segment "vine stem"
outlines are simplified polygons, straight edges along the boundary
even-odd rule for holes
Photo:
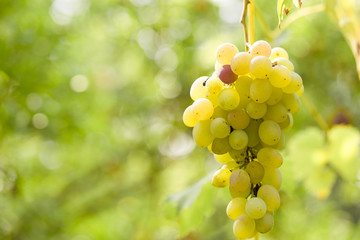
[[[255,41],[255,4],[255,0],[251,0],[251,1],[248,6],[249,10],[248,8],[249,14],[248,13],[249,26],[249,43],[252,45]]]
[[[248,6],[249,2],[250,4],[249,0],[244,0],[243,6],[242,15],[240,22],[243,26],[244,32],[244,36],[245,50],[246,52],[249,51],[249,44],[247,28],[246,21]]]
[[[305,106],[306,106],[322,130],[327,134],[329,127],[328,125],[317,109],[315,105],[309,98],[305,92],[300,97]]]

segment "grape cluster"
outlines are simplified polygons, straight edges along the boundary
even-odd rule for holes
[[[234,220],[233,231],[237,238],[244,239],[254,236],[257,232],[266,233],[272,229],[274,222],[273,213],[280,207],[280,197],[278,191],[282,182],[282,176],[279,168],[283,162],[282,156],[278,150],[284,146],[285,140],[283,132],[291,128],[293,124],[293,114],[300,110],[300,96],[304,90],[301,77],[294,70],[294,65],[289,61],[287,52],[282,48],[277,47],[273,48],[265,41],[261,40],[254,43],[250,48],[249,52],[240,52],[236,46],[230,43],[225,43],[219,46],[216,52],[216,59],[215,70],[211,77],[204,76],[195,80],[190,89],[190,96],[194,102],[184,110],[183,119],[186,126],[193,127],[193,138],[198,146],[208,148],[218,162],[224,163],[223,167],[215,172],[211,183],[216,187],[228,187],[233,198],[228,205],[226,211],[229,218]]]

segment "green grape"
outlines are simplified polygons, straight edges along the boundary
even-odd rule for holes
[[[293,124],[293,117],[291,113],[287,113],[287,117],[284,121],[279,123],[279,125],[282,131],[286,131],[292,128]]]
[[[214,108],[214,112],[212,116],[213,119],[218,118],[222,118],[226,119],[228,114],[229,113],[221,108],[222,107],[217,106]]]
[[[231,173],[230,169],[222,168],[218,170],[214,173],[212,180],[212,185],[216,187],[221,188],[228,187],[229,185],[229,181]]]
[[[266,103],[269,105],[274,105],[281,101],[283,94],[283,92],[281,88],[279,88],[273,87],[272,89],[272,93],[270,97],[267,101]]]
[[[245,169],[245,170],[249,175],[251,183],[255,184],[259,183],[263,179],[264,173],[264,168],[261,163],[260,163],[256,161],[251,161],[253,162],[248,163]]]
[[[211,149],[214,154],[224,154],[228,153],[231,149],[230,145],[229,144],[229,138],[227,137],[225,138],[216,138],[213,140]]]
[[[200,98],[196,100],[195,101],[192,105],[192,113],[196,119],[201,120],[208,120],[213,114],[214,109],[212,104],[211,101],[205,98]]]
[[[277,58],[276,58],[272,60],[272,64],[277,65],[281,65],[285,66],[288,70],[293,71],[294,71],[294,66],[291,61],[283,57],[279,57]]]
[[[263,199],[266,204],[267,208],[267,211],[274,211],[278,209],[280,205],[280,196],[277,189],[270,185],[262,185],[259,189],[257,195],[259,198]]]
[[[263,199],[256,197],[252,197],[254,198],[251,198],[246,202],[245,209],[247,215],[253,219],[259,219],[263,217],[264,217],[265,213],[266,213],[267,207]]]
[[[288,114],[286,109],[282,103],[278,103],[272,106],[268,106],[267,109],[266,116],[265,114],[264,119],[274,121],[278,123],[285,121],[288,116],[286,115]]]
[[[214,154],[212,151],[212,141],[207,147],[211,154],[212,152]]]
[[[241,161],[241,163],[245,161],[246,153],[246,149],[237,150],[232,148],[231,150],[230,148],[229,154],[235,161],[240,163]]]
[[[231,68],[234,73],[238,75],[244,75],[249,73],[250,72],[250,68],[249,67],[252,57],[249,53],[245,52],[239,52],[232,58],[231,63]]]
[[[243,193],[250,189],[250,178],[248,174],[245,170],[241,169],[236,169],[231,173],[229,185],[230,191],[232,190],[235,192]]]
[[[241,192],[231,187],[229,187],[230,193],[233,198],[239,197],[243,197],[246,198],[250,195],[251,191],[251,187],[249,185],[249,189],[248,187],[244,192]]]
[[[281,132],[281,134],[279,142],[275,145],[273,147],[277,149],[281,149],[285,147],[285,136],[283,132]]]
[[[210,93],[215,95],[219,93],[220,93],[224,86],[223,82],[218,78],[216,77],[210,77],[206,82],[206,86],[208,90]]]
[[[282,98],[282,102],[287,110],[288,112],[293,114],[298,112],[300,109],[301,103],[299,98],[295,93],[293,94],[284,94]]]
[[[271,52],[270,59],[273,60],[276,58],[281,57],[287,59],[289,59],[288,54],[283,48],[279,47],[276,47],[271,50]]]
[[[228,113],[227,120],[231,127],[235,129],[244,129],[249,125],[250,119],[248,115],[244,109],[239,107],[234,110]]]
[[[247,104],[250,100],[250,87],[253,80],[250,77],[246,76],[241,76],[236,80],[235,85],[236,91],[237,91],[239,95],[241,100],[239,106],[245,108]]]
[[[250,63],[250,70],[251,74],[257,78],[264,79],[262,78],[267,78],[270,74],[272,70],[272,65],[271,61],[268,57],[262,56],[257,56],[253,58]]]
[[[210,130],[211,120],[207,120],[203,121],[199,121],[194,127],[192,133],[194,139],[196,143],[199,147],[206,147],[211,144],[214,139],[213,135],[212,135]]]
[[[216,154],[214,154],[214,156],[215,160],[219,162],[220,163],[226,163],[232,161],[232,158],[229,153],[224,153],[226,154],[220,154],[222,155]]]
[[[235,220],[241,215],[246,213],[245,210],[245,206],[248,200],[242,197],[238,197],[232,199],[227,206],[226,211],[227,215],[230,219]]]
[[[299,74],[298,74],[295,72],[291,72],[291,80],[289,84],[285,87],[282,89],[284,93],[289,93],[287,94],[295,93],[301,89],[302,83],[302,79]]]
[[[247,133],[248,137],[248,147],[255,147],[260,141],[259,135],[258,134],[258,130],[261,123],[261,120],[257,120],[251,119],[249,124],[245,131]]]
[[[245,239],[249,238],[253,236],[256,229],[255,228],[255,221],[247,215],[246,214],[242,214],[236,219],[233,225],[233,231],[235,235],[238,239]]]
[[[268,145],[272,146],[277,144],[279,142],[281,135],[281,130],[279,126],[276,122],[270,120],[266,120],[260,124],[258,133],[261,141]]]
[[[206,97],[212,104],[214,109],[217,105],[218,107],[218,94],[215,94],[208,92],[207,92]]]
[[[303,94],[304,90],[304,85],[301,85],[301,87],[296,93],[299,97]]]
[[[283,88],[290,84],[291,80],[291,73],[289,69],[282,65],[276,65],[278,66],[274,66],[269,78],[270,83],[275,87],[279,88]]]
[[[210,129],[212,134],[215,138],[223,138],[227,137],[230,133],[230,127],[226,120],[223,118],[215,118],[211,123]]]
[[[232,160],[230,161],[229,161],[221,167],[224,168],[226,168],[232,171],[233,170],[239,167],[239,165],[236,161]]]
[[[272,214],[266,213],[263,218],[257,219],[255,220],[256,226],[256,230],[261,233],[266,233],[270,231],[273,227],[274,223],[274,218]]]
[[[207,76],[204,76],[200,77],[194,81],[190,89],[190,95],[191,99],[195,101],[196,100],[200,98],[205,98],[207,91],[207,89],[204,83],[205,83],[208,78]]]
[[[223,43],[217,48],[216,53],[216,60],[222,65],[227,65],[231,63],[231,61],[235,54],[239,52],[238,48],[234,45],[230,43]]]
[[[271,47],[269,43],[263,40],[258,40],[260,41],[257,41],[252,45],[250,49],[250,53],[253,57],[261,55],[261,56],[270,57],[271,53]]]
[[[248,137],[245,131],[241,130],[235,130],[231,132],[229,136],[229,143],[232,148],[238,150],[244,149],[247,146],[248,142]]]
[[[198,121],[192,113],[192,105],[188,106],[185,110],[183,114],[183,121],[186,126],[190,127],[194,127],[195,125]]]
[[[230,111],[234,109],[239,105],[240,99],[239,95],[235,89],[231,88],[226,88],[221,91],[218,97],[218,103],[221,108],[227,111]]]
[[[266,79],[255,79],[252,83],[250,87],[250,96],[253,101],[257,103],[263,103],[267,101],[271,96],[272,92],[272,88],[273,88],[269,81]]]
[[[268,147],[267,147],[260,149],[257,154],[257,158],[260,163],[265,167],[272,168],[277,168],[281,166],[283,162],[283,158],[282,156],[276,149]]]
[[[262,180],[262,184],[266,185],[270,185],[276,188],[276,189],[280,189],[282,182],[282,175],[280,169],[276,168],[265,167],[265,171],[264,176]]]
[[[254,119],[259,119],[265,116],[267,109],[267,104],[265,103],[257,103],[253,101],[251,101],[247,104],[246,109],[246,110],[249,116]]]

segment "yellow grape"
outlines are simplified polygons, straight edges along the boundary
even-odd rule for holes
[[[224,86],[223,82],[217,77],[210,77],[206,82],[206,86],[207,88],[210,93],[215,95],[219,93],[220,93]]]
[[[229,185],[229,180],[231,173],[230,169],[222,168],[218,170],[214,173],[212,180],[212,185],[216,187],[221,188],[228,187]]]
[[[280,57],[273,59],[272,62],[274,65],[281,65],[285,66],[288,70],[293,71],[294,71],[294,66],[291,61],[283,57]]]
[[[258,40],[252,45],[250,49],[250,53],[253,57],[261,55],[261,56],[270,57],[271,53],[271,47],[269,43],[263,40]]]
[[[250,178],[248,174],[245,170],[241,169],[237,169],[233,171],[230,177],[230,179],[229,188],[235,192],[243,193],[250,189]]]
[[[287,117],[284,121],[279,123],[279,125],[282,131],[286,131],[292,128],[293,124],[293,117],[291,113],[289,113],[288,112]]]
[[[288,112],[293,114],[298,112],[300,110],[301,104],[299,97],[294,93],[292,94],[284,94],[282,98],[282,102],[287,110]]]
[[[256,230],[261,233],[266,233],[270,231],[273,227],[274,223],[274,218],[272,214],[268,213],[266,213],[263,218],[257,219],[255,221],[256,226]]]
[[[214,156],[215,160],[219,162],[220,163],[226,163],[232,161],[232,157],[228,154],[230,153],[225,153],[227,154],[220,154],[222,155],[214,154]]]
[[[271,146],[275,145],[279,142],[281,135],[281,130],[279,126],[276,122],[270,120],[266,120],[260,124],[258,133],[261,140],[263,142],[266,144]]]
[[[222,107],[217,106],[214,108],[214,112],[212,116],[213,119],[218,118],[222,118],[226,119],[228,114],[229,113],[221,108]]]
[[[267,208],[267,211],[274,211],[278,209],[280,205],[280,196],[277,189],[270,185],[263,185],[259,188],[257,196],[258,197],[262,199],[263,199],[266,204]]]
[[[248,200],[243,197],[238,197],[232,199],[227,206],[226,211],[227,215],[230,219],[235,220],[241,215],[246,213],[245,210],[245,206]]]
[[[277,189],[280,189],[282,182],[282,176],[281,172],[279,168],[274,168],[266,167],[265,170],[264,176],[262,182],[265,185],[271,185]]]
[[[247,104],[246,109],[246,110],[249,116],[254,119],[259,119],[265,116],[267,109],[267,104],[265,103],[257,103],[253,101],[251,101]]]
[[[249,53],[245,52],[239,52],[232,58],[231,63],[231,68],[234,73],[238,75],[244,75],[249,73],[250,72],[250,68],[249,67],[252,57]]]
[[[287,51],[280,47],[276,47],[271,50],[271,52],[270,59],[273,60],[276,58],[281,57],[287,59],[289,59]]]
[[[270,97],[267,101],[266,103],[269,105],[274,105],[281,101],[283,94],[283,92],[281,88],[279,88],[273,87],[272,89],[272,93]]]
[[[287,94],[295,93],[301,89],[302,83],[302,79],[299,74],[298,74],[295,72],[291,72],[291,80],[289,84],[285,87],[282,89],[284,93],[289,93]]]
[[[296,93],[299,97],[303,94],[304,90],[304,85],[301,85],[300,91],[299,89]]]
[[[260,163],[256,161],[250,161],[252,162],[248,163],[245,169],[245,170],[249,175],[251,183],[255,184],[259,183],[263,179],[264,173],[264,168],[261,163]]]
[[[254,79],[250,87],[250,96],[253,101],[257,103],[263,103],[267,101],[271,96],[272,92],[272,88],[273,88],[269,81],[266,79]]]
[[[241,130],[233,130],[229,136],[229,143],[232,148],[238,150],[244,149],[247,146],[248,142],[248,137],[245,131]]]
[[[259,120],[251,119],[249,124],[245,131],[247,133],[248,137],[248,146],[251,147],[255,147],[260,141],[259,135],[258,134],[258,130],[261,123],[261,120]]]
[[[223,43],[217,48],[216,53],[216,60],[222,65],[228,65],[232,62],[231,61],[235,54],[239,52],[237,47],[234,45],[230,43]]]
[[[214,94],[209,92],[207,92],[206,97],[212,104],[214,109],[217,105],[218,107],[218,100],[217,102],[218,98],[218,94]]]
[[[231,149],[231,147],[229,143],[229,138],[227,137],[225,138],[216,138],[213,140],[211,149],[213,153],[218,154],[224,154],[228,153]]]
[[[211,120],[206,120],[204,121],[199,121],[194,127],[192,132],[194,140],[199,147],[206,147],[211,144],[214,139],[214,138],[211,133],[210,128]]]
[[[260,163],[265,167],[272,168],[277,168],[281,166],[283,162],[283,158],[281,154],[276,149],[268,147],[267,147],[260,149],[257,154],[257,158]]]
[[[186,126],[190,127],[194,127],[195,125],[199,120],[195,118],[195,117],[192,113],[192,105],[188,106],[185,110],[183,114],[183,121]]]
[[[207,91],[207,89],[204,83],[208,78],[207,76],[203,76],[201,77],[200,77],[194,81],[190,89],[190,96],[194,101],[200,98],[205,98]]]
[[[287,116],[288,114],[286,109],[282,103],[278,103],[272,106],[268,106],[267,109],[266,116],[265,114],[264,119],[268,120],[272,120],[278,123],[285,121],[288,116]]]
[[[250,119],[248,115],[244,109],[239,107],[234,110],[233,110],[228,113],[227,120],[231,127],[235,129],[244,129],[249,125]]]
[[[235,88],[239,95],[241,100],[239,106],[245,108],[247,104],[250,100],[250,87],[253,80],[249,77],[247,76],[240,76],[235,82]]]
[[[241,163],[245,161],[246,153],[246,149],[237,150],[232,148],[229,152],[229,154],[236,162]]]
[[[289,84],[290,84],[291,80],[291,71],[282,65],[278,65],[274,67],[273,66],[273,70],[270,75],[269,80],[271,84],[275,87],[279,88],[283,88]]]
[[[215,118],[212,122],[210,128],[212,135],[216,138],[223,138],[227,137],[230,133],[230,127],[226,120],[223,118]]]
[[[246,202],[245,209],[247,215],[253,219],[259,219],[263,217],[265,215],[267,208],[266,204],[263,199],[256,197],[252,197],[254,198],[251,198]]]
[[[277,149],[281,149],[285,147],[285,136],[283,132],[282,131],[279,142],[275,145],[273,147]]]
[[[267,78],[270,74],[272,70],[272,64],[271,60],[267,57],[263,56],[257,56],[253,58],[250,63],[250,70],[251,74],[257,78],[264,79],[262,78]]]
[[[201,120],[205,120],[210,119],[210,118],[213,114],[214,109],[212,104],[211,101],[205,98],[200,98],[196,100],[195,101],[192,105],[192,113],[196,119]]]
[[[222,168],[226,168],[230,170],[234,170],[234,169],[239,167],[239,165],[236,161],[232,160],[228,162],[222,166]]]
[[[247,215],[246,214],[242,214],[236,219],[233,225],[233,231],[235,235],[238,239],[246,239],[252,237],[255,231],[255,221]]]
[[[230,111],[234,109],[239,105],[240,99],[239,95],[235,89],[231,88],[224,88],[220,93],[218,97],[218,103],[221,108],[227,111]]]

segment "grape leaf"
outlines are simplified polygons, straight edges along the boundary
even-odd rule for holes
[[[293,4],[298,8],[300,8],[302,6],[303,2],[302,0],[293,0]]]
[[[298,8],[299,8],[302,6],[303,2],[302,0],[278,0],[277,5],[278,23],[280,29],[280,25],[284,18],[284,15],[288,15],[292,7],[294,6]]]

